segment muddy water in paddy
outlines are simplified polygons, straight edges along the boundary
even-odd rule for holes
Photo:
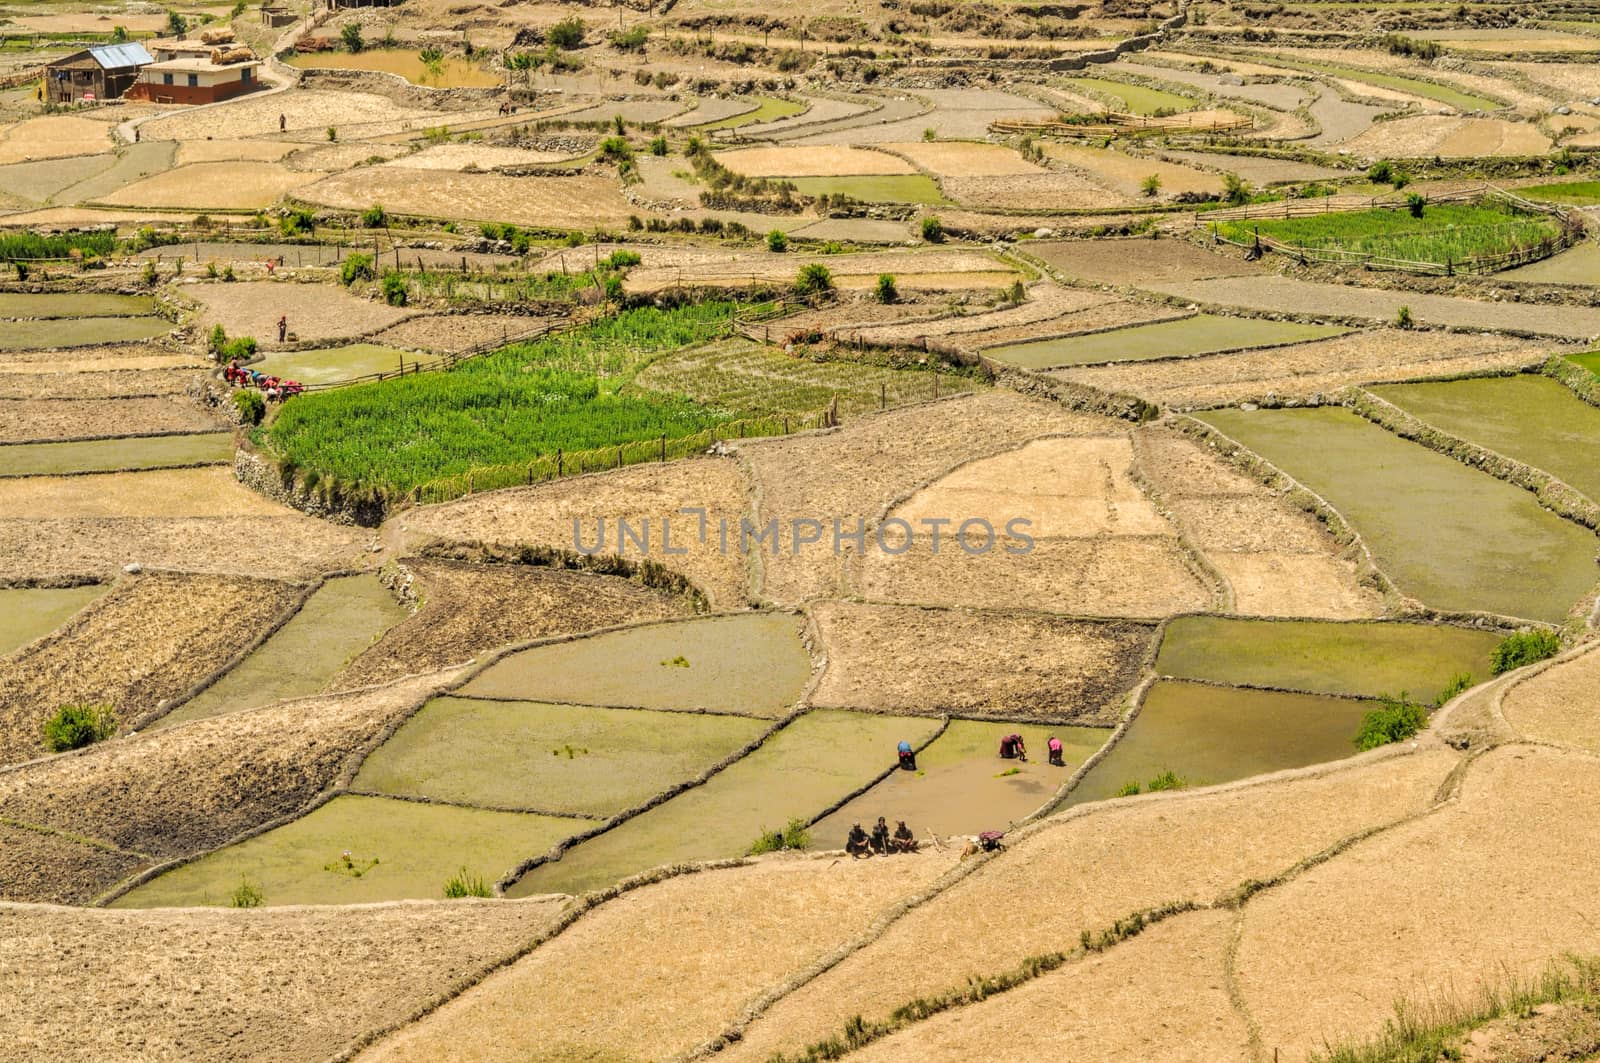
[[[145,437],[133,437],[61,443],[32,443],[0,445],[0,476],[28,476],[123,470],[149,470],[231,461],[235,453],[232,432],[218,432]]]
[[[1192,787],[1220,783],[1273,771],[1338,759],[1355,753],[1353,742],[1363,715],[1376,706],[1375,702],[1326,696],[1239,689],[1163,680],[1152,687],[1135,722],[1114,749],[1090,771],[1066,800],[1069,805],[1113,797],[1129,782],[1144,783],[1170,770]]]
[[[1407,594],[1434,608],[1484,612],[1557,622],[1592,588],[1600,574],[1595,564],[1597,544],[1594,533],[1541,508],[1533,494],[1392,434],[1345,409],[1324,407],[1306,410],[1218,410],[1199,415],[1327,499],[1363,536],[1382,570]]]
[[[299,612],[265,642],[217,682],[158,722],[161,726],[228,713],[316,693],[353,658],[406,615],[404,609],[374,575],[359,575],[330,579],[314,592]]]
[[[1178,357],[1323,339],[1347,333],[1348,328],[1203,314],[1188,318],[1090,334],[989,348],[983,353],[997,360],[1030,368],[1042,368]]]
[[[767,721],[740,717],[443,697],[433,700],[364,763],[355,781],[355,788],[408,796],[426,796],[481,806],[543,810],[567,814],[611,815],[636,805],[677,783],[690,779],[754,739],[771,726]]]
[[[105,293],[0,293],[0,318],[30,318],[49,319],[124,316],[148,316],[155,312],[154,298],[146,296],[134,296]]]
[[[513,655],[484,671],[459,691],[466,696],[661,709],[705,709],[768,717],[780,715],[794,704],[811,673],[811,661],[799,639],[800,620],[784,614],[748,614],[655,625],[535,648]]]
[[[47,320],[0,321],[0,350],[39,350],[127,342],[148,339],[164,334],[172,328],[172,324],[163,318],[152,316],[88,317]]]
[[[924,843],[930,830],[941,837],[1004,828],[1041,807],[1066,782],[1075,768],[1102,746],[1112,733],[1109,728],[1053,727],[956,720],[919,756],[917,772],[899,771],[811,828],[819,848],[842,846],[853,822],[869,827],[882,815],[892,828],[902,818]],[[1026,763],[999,759],[998,748],[1001,737],[1013,733],[1022,734],[1031,758]],[[1052,734],[1064,742],[1063,768],[1048,765],[1046,743]]]
[[[903,739],[920,746],[938,727],[935,720],[819,710],[801,716],[747,757],[695,787],[608,832],[574,847],[559,861],[537,867],[508,890],[509,897],[551,892],[578,892],[603,887],[651,867],[678,862],[739,856],[767,829],[781,830],[792,817],[808,820],[894,764],[896,741]],[[838,841],[817,837],[818,844],[837,845]]]
[[[308,384],[320,384],[346,380],[378,373],[396,373],[400,368],[402,358],[408,367],[420,361],[418,355],[374,344],[357,344],[341,347],[271,353],[262,361],[250,367],[263,373],[282,377]],[[427,356],[428,360],[434,360],[434,356]]]
[[[1456,676],[1465,672],[1481,682],[1491,677],[1491,655],[1503,634],[1451,626],[1405,623],[1353,623],[1264,620],[1211,616],[1188,616],[1169,622],[1155,666],[1157,673],[1181,678],[1367,697],[1406,692],[1416,699],[1430,701]]]
[[[6,655],[59,628],[66,620],[109,590],[108,585],[88,585],[79,587],[38,589],[34,588],[0,590],[0,656]]]
[[[290,65],[303,69],[335,69],[384,72],[397,75],[415,84],[433,88],[496,87],[502,83],[499,76],[471,61],[457,56],[446,57],[433,69],[422,61],[418,51],[395,49],[371,49],[356,53],[307,53],[294,56],[285,61]]]

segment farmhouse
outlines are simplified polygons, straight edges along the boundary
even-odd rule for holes
[[[211,46],[199,41],[170,40],[151,43],[157,59],[141,69],[138,79],[128,91],[128,98],[160,103],[203,104],[228,99],[256,89],[260,85],[259,72],[261,64],[247,47]]]
[[[120,97],[137,79],[140,68],[154,61],[151,54],[140,44],[125,43],[91,47],[47,64],[45,81],[48,101],[52,103],[68,103],[86,100],[104,100]]]

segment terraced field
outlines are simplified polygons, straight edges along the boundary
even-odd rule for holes
[[[225,432],[169,435],[56,443],[29,443],[0,445],[0,476],[38,476],[125,470],[179,468],[232,461],[234,449],[233,433]]]
[[[87,584],[82,586],[62,588],[23,588],[0,590],[0,657],[8,654],[53,631],[70,617],[103,595],[108,587],[98,584]]]
[[[1172,321],[986,349],[984,354],[1003,362],[1036,369],[1183,357],[1250,348],[1269,347],[1332,337],[1350,330],[1339,327],[1203,314]]]

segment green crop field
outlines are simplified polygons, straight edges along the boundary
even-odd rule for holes
[[[805,104],[795,101],[773,97],[761,97],[759,106],[751,111],[696,126],[697,131],[705,132],[723,129],[730,129],[748,125],[770,122],[802,113],[806,108]]]
[[[1097,78],[1067,78],[1066,83],[1094,95],[1109,96],[1121,101],[1121,109],[1127,112],[1140,115],[1153,115],[1159,112],[1182,112],[1196,109],[1196,100],[1170,92],[1113,80]]]
[[[896,203],[926,205],[939,205],[948,202],[933,179],[923,174],[903,175],[851,176],[785,178],[803,195],[814,196],[828,195],[833,196],[843,195],[867,203]]]
[[[1588,206],[1600,203],[1600,181],[1584,181],[1576,182],[1556,183],[1518,188],[1517,193],[1529,199],[1540,200],[1583,206]]]
[[[1491,655],[1502,634],[1444,625],[1265,620],[1210,616],[1177,617],[1168,625],[1156,663],[1156,672],[1179,678],[1368,697],[1407,691],[1415,698],[1430,701],[1456,676],[1465,672],[1482,682],[1491,676]]]
[[[1569,355],[1568,360],[1588,370],[1600,377],[1600,351]]]
[[[446,697],[430,702],[362,765],[355,788],[405,796],[423,796],[488,807],[596,815],[614,815],[698,774],[756,738],[772,724],[762,720],[739,717]]]
[[[1223,237],[1249,243],[1256,233],[1294,246],[1345,251],[1417,262],[1440,263],[1505,253],[1536,245],[1559,234],[1560,222],[1546,215],[1518,213],[1495,205],[1443,204],[1425,207],[1421,218],[1414,218],[1406,209],[1339,212],[1290,219],[1256,219],[1219,223],[1218,228]]]
[[[121,470],[173,468],[195,465],[230,462],[234,455],[234,440],[231,431],[54,443],[0,444],[0,476],[52,475]]]
[[[849,362],[823,361],[789,355],[782,350],[738,337],[670,354],[652,363],[635,378],[635,389],[666,395],[684,395],[708,407],[739,417],[816,412],[837,398],[839,412],[846,416],[923,399],[984,386],[974,375],[944,372],[936,383],[926,369],[896,369]]]
[[[1342,408],[1325,407],[1301,410],[1217,410],[1198,415],[1324,497],[1361,533],[1379,565],[1404,592],[1437,609],[1486,612],[1558,623],[1596,584],[1594,533],[1543,509],[1531,493],[1393,434]]]
[[[1595,460],[1597,443],[1600,439],[1600,410],[1577,397],[1572,391],[1549,377],[1527,374],[1504,378],[1486,378],[1375,387],[1371,391],[1445,432],[1550,473],[1592,499],[1600,502],[1600,465]]]
[[[724,420],[723,415],[684,398],[621,393],[620,389],[649,357],[726,333],[735,307],[726,302],[664,310],[649,308],[630,311],[575,330],[508,347],[445,372],[423,374],[295,398],[261,437],[273,451],[324,476],[398,491],[482,466],[506,465],[564,451],[579,451],[636,441],[687,436]]]

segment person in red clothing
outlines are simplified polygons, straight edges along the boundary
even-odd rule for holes
[[[1052,735],[1047,741],[1048,761],[1050,765],[1060,767],[1064,766],[1063,751],[1063,744],[1060,739]]]

